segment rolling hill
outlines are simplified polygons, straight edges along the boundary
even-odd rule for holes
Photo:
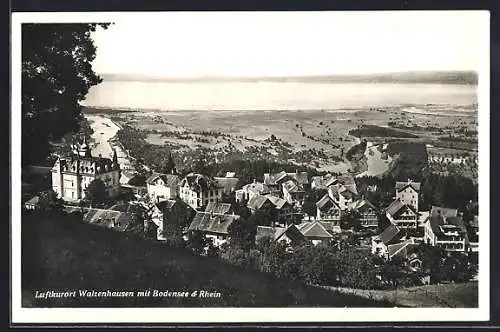
[[[76,217],[63,214],[44,217],[31,214],[22,217],[22,307],[234,307],[393,307],[392,303],[385,301],[377,301],[353,295],[345,294],[275,277],[264,273],[244,270],[212,258],[197,256],[186,250],[169,248],[160,243],[139,239],[133,235],[114,231],[87,224]],[[218,298],[164,297],[84,297],[80,296],[64,298],[36,299],[33,295],[38,291],[55,290],[66,291],[82,290],[109,291],[142,291],[149,290],[188,292],[199,291],[218,292],[222,295]]]

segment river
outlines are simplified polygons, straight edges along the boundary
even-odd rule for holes
[[[92,138],[93,140],[91,148],[94,156],[100,155],[111,158],[113,154],[113,148],[116,149],[119,163],[122,169],[128,169],[132,168],[129,156],[127,154],[122,148],[120,144],[116,144],[113,140],[117,133],[120,127],[107,117],[99,115],[85,115],[85,116],[94,132],[93,131]]]

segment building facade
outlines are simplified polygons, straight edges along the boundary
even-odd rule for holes
[[[107,197],[114,197],[120,194],[120,178],[121,172],[116,153],[114,152],[112,159],[92,156],[90,147],[85,142],[78,146],[74,146],[73,155],[65,158],[58,158],[51,170],[52,174],[52,190],[57,193],[57,197],[67,201],[78,201],[84,198],[86,189],[93,180],[99,179],[104,183]]]
[[[198,210],[206,206],[210,202],[216,202],[222,198],[224,190],[218,183],[218,182],[204,175],[194,173],[190,173],[179,183],[179,196],[182,200],[193,208]]]

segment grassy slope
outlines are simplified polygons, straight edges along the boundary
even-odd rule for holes
[[[343,288],[336,288],[346,294],[354,294],[373,299],[382,299],[392,301],[398,306],[417,307],[458,307],[469,308],[478,307],[478,282],[473,282],[450,284],[432,285],[412,287],[394,290],[362,290]]]
[[[232,306],[279,307],[283,306],[364,307],[392,306],[392,303],[370,300],[357,296],[343,294],[282,279],[263,273],[242,270],[214,259],[196,256],[185,250],[176,250],[164,247],[161,243],[149,242],[124,234],[86,224],[73,217],[68,216],[56,217],[23,216],[22,227],[22,273],[23,307],[82,306],[166,306]],[[138,291],[148,289],[182,291],[205,290],[222,292],[222,297],[218,299],[203,299],[134,298],[124,299],[96,298],[90,299],[78,298],[43,300],[32,299],[35,290],[76,290],[81,289]]]

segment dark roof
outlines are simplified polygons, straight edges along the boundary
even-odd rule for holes
[[[406,181],[408,182],[396,182],[396,184],[395,186],[397,191],[399,191],[403,190],[408,187],[412,187],[415,191],[419,192],[421,187],[421,184],[418,182]]]
[[[400,229],[396,226],[391,224],[379,235],[380,238],[386,245],[394,243],[400,233]]]
[[[238,215],[232,215],[226,214],[224,215],[214,214],[207,212],[197,212],[195,216],[188,229],[188,231],[198,230],[200,231],[221,234],[228,234],[228,227],[236,220],[240,218]]]
[[[316,205],[320,210],[324,212],[329,211],[333,208],[335,207],[338,209],[339,209],[338,205],[335,202],[328,194],[325,194],[317,203],[316,201]]]
[[[415,214],[418,215],[418,214],[412,206],[404,204],[400,199],[397,199],[391,203],[385,210],[385,212],[391,215],[394,215],[401,210],[401,209],[406,208],[410,210]]]
[[[313,239],[318,239],[333,238],[333,237],[321,223],[317,221],[312,221],[314,222],[304,222],[298,225],[297,226],[297,227],[306,238]]]
[[[180,185],[183,186],[186,184],[195,192],[206,191],[213,189],[218,189],[222,188],[217,181],[206,176],[201,174],[190,173],[181,181]]]
[[[230,192],[235,191],[237,187],[239,182],[239,179],[234,177],[214,177],[214,180],[218,183],[219,187],[223,187],[225,192]]]
[[[256,241],[257,241],[264,237],[269,236],[271,239],[278,240],[285,234],[292,242],[299,242],[304,240],[304,235],[300,231],[295,225],[292,224],[287,227],[277,227],[261,226],[257,226]]]
[[[179,180],[179,179],[178,175],[170,174],[154,173],[156,174],[151,175],[146,181],[147,184],[153,184],[157,179],[161,179],[165,184],[165,186],[172,187],[176,186],[178,184]]]
[[[250,209],[257,210],[261,208],[267,200],[267,196],[259,195],[257,194],[253,196],[252,197],[248,202],[247,205]]]
[[[308,177],[307,172],[294,172],[288,173],[284,171],[282,171],[278,173],[265,173],[264,176],[264,184],[269,185],[274,185],[285,179],[287,176],[302,185],[307,184],[308,184]]]
[[[162,212],[166,211],[170,211],[177,202],[177,200],[167,199],[169,200],[163,200],[159,202],[156,203],[156,205]]]
[[[279,197],[271,195],[266,195],[267,199],[273,203],[278,210],[282,209],[283,207],[284,206],[288,204],[289,203],[285,200]]]
[[[133,214],[130,213],[111,210],[88,208],[83,208],[84,212],[83,216],[83,220],[88,223],[96,225],[107,228],[112,228],[117,230],[122,231],[126,230],[128,226],[132,221],[134,219]],[[65,209],[68,213],[75,212],[79,212],[83,209],[79,207],[65,207]]]
[[[205,208],[205,212],[210,212],[216,214],[227,214],[231,212],[232,208],[230,203],[213,202],[209,202]]]
[[[290,193],[295,192],[303,192],[304,190],[299,184],[292,180],[289,180],[285,182],[281,185]]]
[[[279,229],[275,234],[275,240],[280,240],[281,237],[285,235],[293,242],[297,243],[303,241],[305,238],[301,231],[293,224],[292,224],[287,227],[282,229]]]
[[[377,209],[371,202],[364,198],[353,202],[349,205],[349,208],[355,210],[359,212],[363,212],[370,208],[374,210],[378,210]]]

